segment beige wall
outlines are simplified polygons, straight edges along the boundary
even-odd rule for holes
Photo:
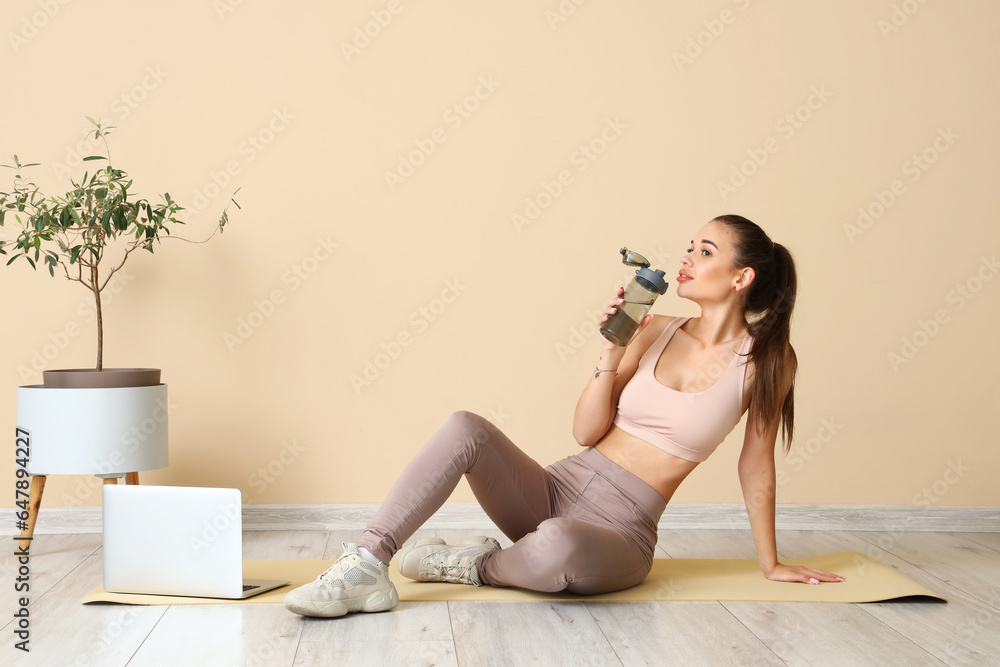
[[[903,1],[666,3],[658,2],[278,2],[67,3],[14,0],[4,3],[2,153],[45,163],[33,173],[40,184],[64,186],[55,165],[71,165],[89,114],[115,123],[111,154],[144,194],[169,191],[191,209],[189,236],[205,236],[236,186],[240,205],[224,235],[200,247],[175,242],[131,260],[106,309],[106,365],[162,367],[172,401],[170,466],[144,475],[148,484],[238,486],[253,503],[379,503],[411,455],[452,411],[465,408],[488,416],[543,465],[578,451],[570,432],[574,407],[599,354],[596,314],[630,272],[617,255],[622,244],[645,254],[672,276],[692,233],[714,215],[733,212],[752,218],[795,254],[801,283],[792,336],[800,360],[793,453],[779,462],[780,503],[996,505],[998,378],[997,180],[1000,5],[990,0],[958,3]],[[18,265],[0,271],[5,400],[0,402],[0,433],[14,433],[14,386],[41,382],[40,369],[92,365],[95,336],[83,288]],[[675,502],[741,502],[736,466],[743,423],[675,495]],[[44,505],[99,504],[93,477],[51,477]],[[430,141],[436,147],[409,176],[387,182],[403,158]],[[676,297],[672,286],[653,312],[696,316],[697,306]],[[344,49],[379,16],[392,20],[352,54]],[[539,197],[546,205],[529,225],[514,222]],[[382,366],[363,387],[352,383],[371,363]],[[13,481],[12,437],[0,470]],[[464,481],[451,499],[474,500]],[[0,504],[13,505],[12,481]],[[859,207],[876,215],[859,224]]]

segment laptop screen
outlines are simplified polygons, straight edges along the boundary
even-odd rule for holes
[[[104,589],[109,592],[239,598],[242,593],[242,540],[241,493],[238,489],[193,487],[122,485],[103,485],[103,551]]]

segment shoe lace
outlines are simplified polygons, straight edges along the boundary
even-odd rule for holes
[[[347,551],[345,543],[345,550],[330,567],[318,576],[318,581],[330,586],[330,582],[338,575],[343,575],[353,564],[349,562],[349,557],[356,551]]]
[[[466,583],[470,583],[470,566],[452,563],[445,559],[438,559],[427,564],[428,568],[432,573],[435,578],[440,578],[447,582]]]

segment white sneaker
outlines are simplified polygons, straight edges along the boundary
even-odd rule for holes
[[[421,540],[398,555],[397,560],[400,573],[405,577],[419,581],[433,581],[470,584],[477,586],[482,585],[474,562],[481,554],[501,548],[498,541],[491,537],[477,536],[468,539],[458,546],[449,546],[441,538],[429,538]]]
[[[397,592],[388,575],[388,566],[384,564],[375,565],[364,559],[355,544],[344,542],[344,552],[331,567],[324,572],[314,581],[290,591],[284,599],[284,606],[291,612],[307,616],[337,617],[353,611],[375,612],[389,610],[397,606],[399,600]]]

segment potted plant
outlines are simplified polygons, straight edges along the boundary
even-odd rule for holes
[[[84,162],[105,161],[104,165],[89,176],[87,172],[79,182],[71,180],[73,188],[62,197],[43,195],[37,186],[22,174],[21,170],[40,165],[36,163],[24,164],[14,154],[13,165],[0,165],[15,170],[13,192],[0,192],[0,228],[11,213],[23,227],[15,242],[0,239],[0,255],[8,255],[8,247],[13,251],[7,266],[21,258],[36,269],[42,264],[53,277],[58,268],[68,280],[82,284],[92,295],[96,308],[97,343],[95,369],[46,370],[43,375],[46,387],[138,386],[159,383],[159,369],[105,369],[103,362],[103,319],[101,292],[134,252],[142,249],[151,253],[162,238],[173,238],[167,224],[185,224],[175,216],[184,209],[167,193],[162,195],[162,202],[155,204],[130,192],[133,182],[126,172],[112,166],[107,137],[114,126],[103,127],[99,122],[86,118],[95,127],[86,135],[104,143],[106,154],[83,157]],[[109,264],[106,255],[110,245],[119,238],[125,241],[120,260]],[[228,220],[228,206],[223,212],[216,228],[202,243],[223,230]]]
[[[26,549],[33,532],[47,474],[94,474],[108,482],[125,475],[128,483],[138,483],[138,471],[167,466],[167,385],[160,383],[160,369],[108,369],[103,365],[103,318],[101,294],[110,280],[137,250],[153,251],[156,244],[171,236],[169,225],[184,224],[176,215],[184,209],[166,192],[158,204],[134,195],[129,174],[113,166],[107,139],[112,128],[86,117],[95,128],[86,135],[104,143],[105,155],[90,155],[82,161],[99,163],[101,167],[77,182],[71,179],[72,188],[63,196],[47,196],[21,172],[37,163],[22,164],[16,154],[8,168],[15,170],[13,191],[0,191],[0,228],[13,217],[22,227],[15,240],[0,240],[0,254],[10,255],[7,265],[21,259],[36,269],[42,265],[53,277],[59,270],[68,280],[82,284],[96,300],[97,352],[95,369],[44,370],[44,384],[17,388],[17,427],[19,451],[27,452],[23,473],[32,477],[29,502],[23,514],[21,547]],[[228,221],[227,206],[212,234],[201,243],[222,231]]]

